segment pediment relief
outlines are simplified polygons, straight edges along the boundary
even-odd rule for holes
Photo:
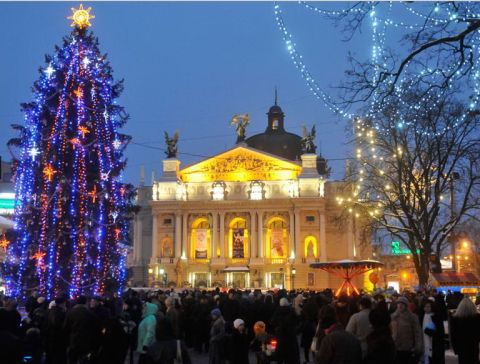
[[[244,147],[238,147],[231,150],[213,157],[181,170],[178,175],[183,182],[236,181],[243,182],[257,180],[272,181],[296,179],[301,172],[301,166],[293,162],[251,149]]]

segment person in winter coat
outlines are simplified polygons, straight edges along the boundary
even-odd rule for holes
[[[155,335],[156,337],[154,343],[148,347],[147,352],[147,358],[146,363],[151,364],[173,364],[176,357],[177,356],[176,341],[174,338],[173,333],[170,322],[165,318],[157,320],[156,331]]]
[[[435,302],[427,301],[423,305],[423,307],[419,317],[419,322],[422,327],[424,346],[424,364],[445,364],[445,334],[443,322],[441,314],[439,314],[436,308]]]
[[[416,364],[420,356],[423,352],[423,337],[420,325],[417,316],[410,312],[408,309],[409,302],[407,298],[402,296],[396,300],[396,311],[391,316],[392,334],[396,349],[396,362],[400,364]]]
[[[241,319],[236,319],[233,323],[234,328],[231,336],[230,341],[231,364],[249,364],[249,341],[247,335],[245,331],[245,322]]]
[[[66,354],[67,350],[67,342],[64,329],[64,325],[66,314],[66,301],[63,297],[55,298],[54,304],[49,310],[47,318],[46,341],[46,364],[63,364],[67,362],[67,358]]]
[[[450,331],[451,341],[454,352],[458,357],[458,364],[478,364],[479,360],[480,324],[480,316],[474,304],[470,300],[469,298],[465,297],[461,301],[450,320]]]
[[[165,300],[166,312],[166,319],[169,320],[173,331],[173,334],[176,339],[180,339],[182,338],[181,321],[180,313],[175,307],[175,299],[171,297],[167,297]]]
[[[17,337],[20,337],[20,332],[21,316],[17,309],[17,302],[11,299],[10,299],[5,302],[5,308],[0,308],[0,331],[7,331]]]
[[[256,364],[264,364],[268,363],[268,358],[266,358],[266,354],[264,352],[266,348],[268,337],[268,335],[265,330],[267,325],[262,321],[258,321],[253,325],[254,338],[250,344],[250,348],[255,354]]]
[[[94,355],[98,348],[100,333],[99,324],[96,317],[90,312],[86,306],[87,300],[85,296],[79,296],[76,301],[76,304],[66,315],[64,327],[65,333],[68,340],[68,348],[67,352],[69,364],[75,364],[80,360],[85,357]]]
[[[375,364],[394,363],[395,355],[395,344],[392,337],[390,327],[391,318],[386,305],[377,305],[376,309],[371,310],[369,316],[369,321],[373,330],[366,336],[367,352],[364,360],[364,364]]]
[[[371,306],[371,302],[370,298],[366,297],[362,297],[358,303],[360,312],[354,314],[350,317],[349,321],[346,327],[346,331],[351,333],[358,339],[360,340],[362,349],[362,356],[365,357],[367,352],[367,344],[366,339],[372,330],[369,318],[370,310]]]
[[[281,298],[279,303],[280,305],[273,315],[271,322],[274,336],[277,338],[278,344],[276,351],[276,356],[278,363],[291,364],[300,364],[300,357],[296,334],[297,322],[297,317],[287,298]]]
[[[330,306],[325,306],[324,311],[330,311],[328,312],[323,312],[323,317],[320,325],[325,334],[322,340],[318,351],[315,358],[317,364],[362,364],[362,354],[360,342],[354,335],[344,330],[343,326],[338,321],[334,308]]]
[[[310,360],[311,344],[316,332],[318,311],[319,309],[317,303],[311,297],[304,301],[303,306],[301,313],[302,324],[301,327],[301,339],[300,344],[304,351],[305,362],[309,364]]]
[[[158,309],[158,305],[148,302],[146,302],[143,309],[143,318],[139,325],[138,329],[137,350],[140,354],[139,363],[144,363],[146,359],[146,353],[147,349],[155,340],[155,332],[157,321],[156,316]]]
[[[210,330],[209,353],[209,364],[221,364],[224,362],[223,357],[223,347],[225,339],[225,322],[222,316],[220,309],[216,308],[211,311],[212,325]]]

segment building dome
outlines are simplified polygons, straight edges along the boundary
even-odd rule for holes
[[[291,160],[299,160],[302,153],[301,137],[295,134],[287,132],[284,127],[284,114],[280,106],[275,103],[269,110],[267,114],[268,118],[268,124],[264,133],[257,134],[250,137],[245,140],[245,143],[249,146],[256,149]]]

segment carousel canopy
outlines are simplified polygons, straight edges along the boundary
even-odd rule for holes
[[[320,269],[335,269],[358,268],[363,268],[374,269],[384,265],[383,263],[373,260],[349,260],[339,260],[335,261],[325,262],[314,263],[310,264],[310,267]]]

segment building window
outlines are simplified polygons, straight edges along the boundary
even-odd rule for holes
[[[257,181],[252,181],[250,185],[250,190],[249,192],[251,201],[252,200],[262,200],[264,197],[264,183]]]
[[[306,215],[306,221],[309,222],[314,222],[315,220],[315,216],[308,215],[307,217]]]
[[[172,223],[172,219],[171,218],[167,218],[163,220],[163,224],[166,225],[170,225]]]
[[[225,192],[226,186],[224,182],[214,182],[212,186],[212,192],[211,190],[212,199],[215,200],[224,200],[225,198]]]
[[[273,120],[272,125],[272,130],[276,130],[278,129],[279,121],[277,120]]]

